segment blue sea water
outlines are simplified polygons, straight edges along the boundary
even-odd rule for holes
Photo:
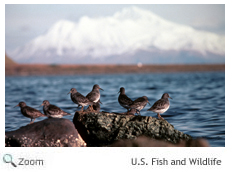
[[[126,110],[118,104],[118,92],[120,87],[124,87],[128,96],[133,100],[144,95],[148,97],[151,106],[147,104],[147,106],[141,111],[141,115],[157,117],[157,114],[147,111],[153,104],[156,100],[160,99],[163,93],[168,92],[173,99],[170,99],[171,106],[168,111],[161,115],[177,129],[194,137],[201,137],[206,138],[211,146],[218,147],[225,147],[225,72],[192,72],[190,73],[169,73],[135,74],[87,75],[65,76],[35,76],[13,77],[5,77],[5,131],[15,130],[22,126],[27,125],[31,120],[23,116],[20,111],[19,107],[13,107],[21,101],[25,101],[27,105],[42,111],[42,107],[39,107],[44,100],[48,100],[53,104],[73,115],[63,117],[72,121],[73,116],[78,106],[72,102],[68,93],[72,87],[76,88],[81,94],[86,95],[90,92],[94,84],[98,84],[105,91],[101,91],[101,111],[118,112],[125,112]],[[35,122],[45,119],[45,117],[40,117],[35,120]]]

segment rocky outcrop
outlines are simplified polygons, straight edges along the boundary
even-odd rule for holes
[[[112,144],[108,146],[113,147],[209,147],[209,144],[206,139],[200,138],[186,140],[182,140],[178,142],[180,143],[174,144],[166,141],[153,139],[145,136],[141,136],[135,139],[125,139],[116,141]]]
[[[74,125],[70,120],[61,118],[49,118],[42,121],[37,122],[22,127],[17,130],[5,133],[5,146],[8,147],[81,147],[86,146],[86,144],[78,133]]]
[[[84,140],[88,146],[106,146],[111,144],[118,140],[127,139],[135,139],[140,136],[146,136],[154,139],[158,139],[174,144],[178,143],[182,140],[187,141],[191,139],[191,136],[183,133],[173,128],[175,127],[169,123],[165,120],[159,120],[156,118],[149,116],[145,116],[125,115],[121,114],[98,112],[100,113],[81,113],[77,111],[74,116],[73,122],[79,133]]]

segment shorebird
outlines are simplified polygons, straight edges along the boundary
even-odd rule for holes
[[[152,111],[156,113],[157,113],[159,119],[163,119],[160,114],[164,113],[165,112],[169,109],[170,105],[170,103],[168,99],[169,98],[173,99],[169,96],[169,94],[168,93],[164,93],[161,98],[162,99],[157,100],[150,109],[146,110],[148,111]]]
[[[127,109],[129,113],[130,108],[130,104],[131,106],[133,102],[125,93],[125,91],[124,87],[121,87],[119,92],[117,93],[120,93],[118,99],[119,104],[123,107]]]
[[[100,93],[99,89],[103,91],[105,91],[103,89],[98,86],[100,85],[95,84],[93,87],[92,91],[86,95],[86,99],[87,97],[89,101],[96,103],[99,102],[97,103],[101,103],[100,100]],[[93,110],[93,105],[91,105],[91,110]]]
[[[68,115],[72,115],[64,111],[58,107],[54,105],[50,104],[48,100],[44,100],[42,104],[39,106],[43,106],[43,109],[44,113],[47,117],[58,118],[63,118],[61,117]]]
[[[21,109],[21,113],[26,117],[31,118],[31,122],[28,124],[32,124],[36,118],[43,116],[47,116],[43,114],[38,110],[31,107],[27,106],[25,102],[19,102],[19,104],[15,106],[15,107],[19,106]]]
[[[129,107],[132,109],[136,109],[136,111],[139,115],[140,113],[140,111],[145,107],[148,102],[149,106],[150,104],[147,97],[145,96],[141,97],[140,97],[133,101],[133,102]]]
[[[89,99],[78,92],[75,88],[71,88],[70,92],[67,94],[70,94],[71,100],[76,104],[78,104],[78,109],[80,105],[81,106],[82,106],[81,110],[79,111],[83,112],[83,110],[84,106],[93,105],[93,102],[89,101]]]

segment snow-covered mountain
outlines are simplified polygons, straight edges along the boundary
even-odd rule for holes
[[[140,61],[144,63],[178,63],[201,62],[224,62],[225,50],[225,36],[208,32],[195,30],[191,27],[171,22],[160,17],[149,11],[141,9],[137,7],[130,7],[116,13],[112,16],[104,17],[91,18],[84,16],[77,22],[73,22],[65,20],[58,21],[44,34],[37,37],[23,46],[18,48],[9,54],[15,61],[23,63],[110,63],[136,63]]]

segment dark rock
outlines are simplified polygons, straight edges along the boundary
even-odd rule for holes
[[[77,111],[74,116],[73,122],[79,133],[84,140],[88,146],[104,146],[112,144],[115,141],[123,139],[134,139],[140,136],[145,136],[156,139],[160,139],[172,143],[178,143],[182,140],[190,140],[192,137],[173,128],[175,127],[169,123],[165,120],[159,120],[156,118],[149,116],[143,116],[125,115],[110,113],[106,113],[102,112],[98,113],[81,113]]]
[[[127,139],[119,140],[108,146],[113,147],[209,147],[209,143],[204,139],[203,138],[189,139],[188,141],[184,140],[179,141],[179,143],[175,144],[166,141],[160,140],[158,140],[143,136],[141,136],[134,139]]]
[[[74,125],[70,120],[62,118],[48,118],[48,119],[28,125],[22,127],[17,130],[8,132],[5,133],[5,146],[8,147],[81,147],[86,146],[86,144],[81,137],[74,126]]]
[[[111,113],[122,115],[130,115],[134,116],[137,112],[137,110],[135,109],[131,109],[130,111],[124,112],[118,113],[120,112],[113,112]],[[108,113],[110,112],[105,112]]]

